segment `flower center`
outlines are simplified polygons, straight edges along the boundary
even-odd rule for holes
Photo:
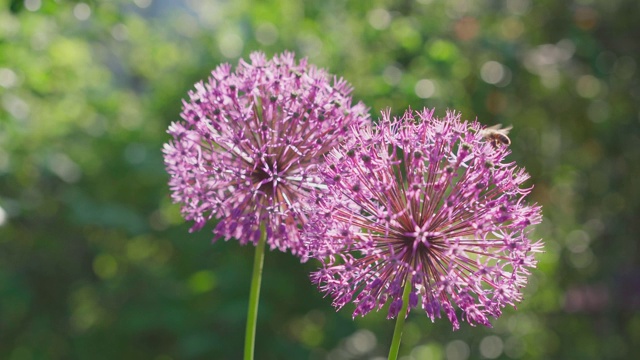
[[[278,184],[282,185],[284,183],[284,179],[281,173],[278,169],[279,167],[277,161],[274,161],[269,158],[263,158],[260,165],[254,170],[251,176],[255,184],[259,184],[257,190],[270,195],[275,193],[273,192],[278,190]]]
[[[417,230],[413,232],[408,232],[403,235],[401,239],[405,246],[412,248],[418,256],[429,255],[433,253],[438,245],[438,240],[441,236],[441,234],[437,232],[427,231],[415,229]]]
[[[263,161],[261,166],[258,167],[253,171],[252,176],[254,183],[259,184],[258,190],[268,194],[272,193],[273,189],[275,188],[274,175],[274,168],[270,161]]]

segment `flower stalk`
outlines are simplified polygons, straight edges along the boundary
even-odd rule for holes
[[[409,303],[409,299],[412,287],[411,282],[411,276],[409,276],[406,283],[405,283],[402,300],[403,302],[402,309],[397,317],[395,326],[394,333],[388,356],[388,360],[396,360],[398,356],[404,325],[407,314]]]
[[[265,248],[267,233],[265,224],[261,224],[260,229],[261,232],[259,240],[255,250],[252,279],[251,284],[246,326],[244,352],[244,360],[254,360],[255,338],[259,300]]]

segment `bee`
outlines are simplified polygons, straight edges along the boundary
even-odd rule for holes
[[[480,134],[496,148],[501,144],[507,146],[511,145],[511,141],[507,135],[512,128],[511,126],[505,128],[501,128],[503,125],[499,124],[481,130]]]

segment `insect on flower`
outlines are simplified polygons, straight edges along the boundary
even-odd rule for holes
[[[542,251],[542,243],[529,240],[530,225],[541,222],[540,206],[527,204],[524,198],[532,189],[522,185],[530,177],[512,162],[505,161],[508,152],[496,151],[486,145],[479,122],[462,122],[458,113],[448,112],[444,118],[436,118],[431,109],[418,112],[407,111],[402,118],[392,118],[387,111],[373,130],[354,134],[358,146],[342,145],[331,152],[319,170],[329,190],[303,232],[309,252],[322,262],[322,267],[311,275],[320,290],[333,299],[333,305],[339,309],[352,301],[355,305],[354,317],[388,305],[388,317],[407,316],[399,313],[405,302],[410,308],[421,307],[432,320],[445,313],[455,329],[459,328],[458,313],[469,323],[490,326],[489,317],[499,317],[505,305],[514,305],[522,299],[520,290],[526,283],[531,268],[536,266],[535,254]],[[407,301],[402,301],[407,290]]]
[[[504,128],[500,128],[502,127],[501,123],[496,125],[492,126],[481,130],[481,135],[487,140],[496,148],[501,145],[509,146],[511,144],[511,140],[507,135],[512,128],[511,126]]]

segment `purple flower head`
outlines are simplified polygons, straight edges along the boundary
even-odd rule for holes
[[[325,293],[333,298],[333,305],[339,309],[351,301],[355,303],[354,317],[389,304],[388,318],[396,317],[401,312],[403,288],[410,285],[409,309],[420,306],[433,321],[444,312],[456,330],[460,327],[456,307],[468,323],[490,326],[488,317],[498,317],[506,304],[512,305],[521,300],[520,288],[525,286],[529,270],[537,265],[533,254],[541,252],[542,242],[530,242],[528,226],[541,222],[541,208],[536,205],[528,205],[523,199],[532,189],[521,187],[529,175],[505,159],[509,149],[483,137],[482,126],[477,122],[461,122],[459,113],[450,112],[442,119],[434,117],[433,111],[425,110],[414,113],[408,110],[401,119],[391,119],[387,111],[374,129],[356,132],[356,141],[349,145],[341,145],[331,152],[319,170],[328,186],[328,192],[307,224],[305,241],[311,254],[323,262],[323,267],[312,275],[312,280]]]
[[[213,231],[216,237],[237,238],[241,244],[258,242],[261,222],[267,225],[267,242],[271,247],[301,255],[299,230],[306,218],[301,211],[306,207],[311,191],[318,188],[317,166],[327,152],[341,142],[350,127],[358,127],[368,120],[367,109],[361,103],[351,106],[350,84],[306,63],[306,59],[296,62],[292,53],[284,53],[269,60],[261,52],[251,53],[250,62],[240,61],[234,73],[228,63],[217,67],[206,82],[197,83],[188,100],[183,102],[182,121],[172,123],[167,132],[174,138],[163,149],[166,167],[169,174],[173,201],[182,204],[181,212],[185,219],[195,223],[190,231],[199,230],[213,217],[220,220]]]

